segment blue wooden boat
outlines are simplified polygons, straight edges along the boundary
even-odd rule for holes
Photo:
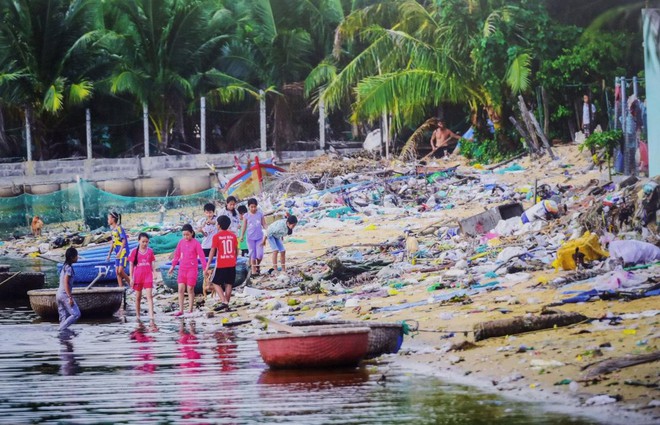
[[[117,277],[114,260],[106,261],[103,259],[102,261],[88,262],[80,262],[74,263],[73,268],[75,276],[73,286],[75,287],[86,286],[99,276],[97,283],[102,283],[117,282]],[[63,263],[58,263],[58,274],[60,274],[63,266]],[[129,268],[124,269],[128,275],[129,273]]]
[[[110,246],[106,246],[98,247],[82,251],[79,251],[79,261],[73,264],[73,268],[75,275],[73,287],[87,286],[98,277],[97,284],[117,282],[117,276],[115,268],[115,259],[113,254],[110,261],[106,261],[107,256]],[[137,248],[137,242],[130,242],[128,247],[132,250]],[[64,263],[57,263],[58,276],[61,272]],[[125,270],[129,275],[129,266]]]
[[[171,262],[164,263],[158,267],[163,279],[164,284],[175,291],[178,291],[178,282],[177,284],[179,266],[177,265],[174,270],[172,277],[168,276],[168,271],[171,266]],[[237,260],[235,284],[242,284],[247,281],[249,268],[248,263],[248,257],[239,257]],[[201,263],[199,263],[199,267],[197,280],[195,288],[195,293],[200,294],[203,292],[203,286],[204,280],[203,275],[203,271],[201,267]],[[210,265],[214,266],[214,262]]]

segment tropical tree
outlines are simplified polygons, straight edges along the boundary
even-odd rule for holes
[[[299,135],[294,125],[294,105],[302,100],[303,82],[311,70],[330,53],[333,45],[334,31],[345,14],[340,0],[246,0],[230,6],[241,24],[235,40],[223,49],[223,55],[218,65],[219,69],[240,79],[249,82],[255,90],[261,89],[265,91],[272,108],[272,135],[275,149],[279,148],[282,142],[289,141]]]
[[[377,120],[385,112],[392,114],[393,130],[409,126],[416,126],[428,115],[429,109],[445,103],[469,105],[475,124],[482,107],[486,109],[497,130],[502,124],[501,116],[511,108],[511,95],[526,91],[530,88],[533,63],[543,52],[537,51],[533,33],[540,31],[547,22],[547,16],[538,2],[525,0],[508,1],[498,0],[447,0],[426,5],[413,0],[380,2],[355,12],[346,18],[339,27],[334,62],[328,61],[312,72],[308,80],[309,86],[320,86],[323,100],[330,109],[338,108],[349,98],[353,97],[353,120]],[[341,57],[341,46],[347,43],[362,43],[367,46],[336,73],[333,67]],[[404,154],[412,154],[416,141],[414,137],[404,149]]]
[[[90,50],[85,35],[96,26],[98,14],[94,2],[59,0],[0,0],[0,108],[7,108],[14,114],[24,114],[34,134],[36,157],[42,159],[48,157],[49,134],[56,127],[70,106],[80,104],[90,99],[94,90],[94,82],[89,76],[95,69],[103,64],[103,59]],[[9,149],[6,139],[2,148]],[[4,128],[0,128],[0,132],[4,133]]]
[[[232,16],[219,0],[118,0],[107,3],[106,18],[106,30],[96,36],[106,39],[107,48],[116,55],[117,62],[109,78],[109,91],[114,94],[126,93],[132,95],[140,105],[145,104],[149,105],[149,116],[161,148],[170,146],[170,133],[176,135],[177,141],[186,140],[185,113],[191,102],[199,95],[222,86],[231,86],[237,81],[230,76],[217,71],[213,64],[223,45],[231,40],[234,24]]]

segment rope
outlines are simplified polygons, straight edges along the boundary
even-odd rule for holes
[[[12,279],[16,276],[22,272],[18,271],[13,274],[13,275],[6,279],[2,282],[0,282],[0,286]]]

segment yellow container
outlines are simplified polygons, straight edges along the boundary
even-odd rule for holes
[[[555,269],[574,270],[577,268],[574,258],[574,254],[576,253],[576,248],[579,249],[579,252],[584,255],[584,260],[589,261],[598,260],[609,256],[608,252],[602,249],[597,237],[598,236],[587,231],[583,236],[577,239],[568,241],[558,249],[556,259],[552,264]]]

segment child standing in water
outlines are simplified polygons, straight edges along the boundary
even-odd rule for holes
[[[72,286],[74,279],[74,271],[72,267],[74,263],[78,261],[78,253],[75,248],[71,247],[65,251],[65,262],[60,274],[59,285],[56,295],[56,300],[58,309],[60,325],[58,330],[64,331],[79,319],[81,315],[79,308],[72,296]]]
[[[128,238],[121,224],[121,214],[113,211],[108,216],[107,223],[111,227],[112,243],[107,256],[106,261],[109,261],[113,250],[115,254],[115,268],[119,287],[124,287],[124,280],[130,282],[129,276],[125,273],[125,269],[127,266],[127,259],[130,253],[130,250],[128,244]]]
[[[219,232],[214,236],[212,248],[208,260],[208,265],[205,272],[207,277],[211,277],[210,265],[217,252],[217,257],[215,270],[213,274],[212,280],[215,289],[221,300],[221,304],[219,309],[227,308],[230,302],[232,289],[235,285],[236,273],[236,265],[238,253],[238,245],[236,235],[232,232],[228,230],[231,224],[228,216],[219,216],[218,223]]]
[[[193,313],[194,301],[194,291],[198,275],[198,265],[197,261],[199,257],[202,264],[202,268],[206,269],[206,259],[200,243],[194,238],[195,234],[190,224],[185,224],[182,228],[183,237],[177,245],[172,261],[172,265],[168,271],[168,275],[172,275],[176,265],[180,264],[177,281],[178,285],[179,310],[174,315],[178,317],[183,314],[185,293],[187,288],[189,303],[189,313]]]
[[[131,285],[136,292],[136,315],[138,320],[140,319],[141,309],[140,310],[142,292],[144,289],[146,300],[147,300],[150,319],[154,320],[153,296],[152,291],[154,279],[154,275],[156,271],[155,256],[152,249],[148,247],[149,241],[149,235],[146,233],[140,233],[138,237],[138,248],[133,251],[129,256]]]
[[[286,264],[285,260],[286,252],[283,243],[283,237],[292,234],[293,229],[296,225],[298,221],[295,215],[291,215],[286,218],[279,220],[271,224],[267,230],[267,236],[264,238],[263,245],[268,241],[273,251],[272,257],[273,269],[271,270],[277,270],[277,262],[278,252],[280,253],[281,272],[286,272]]]
[[[264,215],[258,208],[258,204],[256,199],[252,198],[248,200],[248,211],[243,220],[243,226],[240,239],[244,240],[247,233],[247,240],[252,276],[255,277],[259,275],[260,271],[260,266],[263,256],[263,244],[264,230],[266,226]]]
[[[201,232],[204,237],[202,240],[201,245],[205,256],[208,256],[211,248],[212,242],[213,237],[217,231],[216,222],[217,218],[215,214],[215,205],[211,203],[204,204],[204,213],[205,217],[198,222],[197,231]]]
[[[243,226],[242,224],[246,213],[248,212],[246,205],[239,205],[237,209],[239,216],[239,223],[240,223],[238,232],[236,233],[237,237],[241,234]],[[246,257],[249,253],[247,243],[244,239],[239,239],[239,248],[241,257]]]

